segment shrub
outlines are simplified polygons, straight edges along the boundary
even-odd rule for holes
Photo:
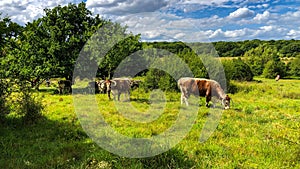
[[[33,123],[41,117],[42,117],[42,111],[44,108],[41,99],[36,96],[35,97],[32,93],[25,90],[25,91],[21,93],[20,98],[17,100],[18,104],[16,112],[24,117],[24,122],[29,123]]]
[[[239,58],[237,59],[223,61],[224,68],[226,76],[227,79],[230,80],[247,81],[252,81],[254,76],[249,66]]]
[[[290,69],[288,70],[290,75],[295,76],[296,76],[300,77],[300,55],[297,56],[297,57],[290,62],[289,63],[288,68]]]
[[[147,92],[147,90],[160,89],[164,91],[172,91],[177,90],[177,83],[175,79],[172,76],[165,72],[161,70],[157,69],[150,69],[146,74],[144,82],[142,86]]]
[[[284,77],[286,73],[285,71],[286,67],[285,69],[285,64],[283,62],[274,60],[270,60],[272,61],[267,62],[263,71],[263,76],[266,78],[270,78],[270,79],[274,78],[278,75],[281,75],[279,76]]]
[[[6,80],[4,80],[0,79],[0,111],[1,109],[0,113],[0,117],[2,120],[2,117],[9,113],[9,106],[7,102],[8,102],[7,99],[11,92],[10,89],[10,83]]]

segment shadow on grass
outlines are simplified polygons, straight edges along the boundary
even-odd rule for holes
[[[101,148],[90,139],[83,130],[75,117],[62,118],[57,121],[48,119],[43,117],[35,123],[30,125],[24,123],[21,118],[13,117],[9,117],[1,120],[0,129],[0,168],[83,168],[191,168],[194,164],[185,154],[178,150],[171,150],[155,157],[140,159],[131,159],[117,156]]]

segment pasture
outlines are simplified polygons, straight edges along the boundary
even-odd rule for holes
[[[0,168],[125,168],[300,168],[300,80],[281,80],[277,82],[275,80],[257,79],[255,82],[234,82],[239,92],[230,95],[234,101],[231,109],[225,110],[217,128],[208,140],[203,143],[199,142],[200,132],[209,114],[210,109],[205,107],[205,99],[201,98],[198,102],[201,106],[198,113],[197,118],[190,132],[180,143],[170,150],[154,157],[136,159],[117,156],[99,147],[84,131],[74,111],[74,101],[72,95],[54,95],[52,90],[44,86],[39,94],[45,106],[43,117],[35,124],[23,124],[21,118],[11,113],[0,125]],[[157,119],[148,123],[136,123],[130,121],[119,114],[114,102],[108,100],[105,94],[96,94],[97,104],[106,120],[118,132],[131,137],[150,137],[161,133],[170,127],[178,117],[178,109],[180,105],[180,93],[170,92],[165,94],[166,104],[158,103],[156,108],[150,110],[153,103],[149,98],[150,94],[137,89],[131,93],[131,104],[139,111],[125,110],[138,116],[143,116],[137,112],[151,112],[149,118]],[[165,109],[159,118],[156,113],[157,109]]]

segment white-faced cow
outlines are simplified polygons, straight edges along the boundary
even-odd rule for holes
[[[188,99],[191,94],[201,96],[205,96],[206,98],[206,104],[207,108],[210,100],[211,102],[212,97],[215,97],[222,101],[221,102],[225,109],[229,109],[230,107],[230,100],[231,100],[229,96],[225,94],[219,83],[213,80],[200,78],[194,78],[186,77],[184,78],[180,78],[178,81],[178,85],[181,91],[181,103],[182,105],[184,101],[187,106],[188,106]]]
[[[120,96],[123,92],[126,96],[127,94],[127,100],[129,100],[130,93],[131,81],[129,78],[115,78],[111,80],[106,80],[105,82],[107,90],[108,98],[111,99],[110,93],[112,93],[114,97],[114,99],[118,99],[119,102],[120,100]]]
[[[72,82],[69,80],[59,80],[58,82],[59,94],[70,93],[72,92],[72,88],[71,85],[72,87]]]

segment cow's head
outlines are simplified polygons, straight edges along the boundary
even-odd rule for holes
[[[227,94],[226,96],[222,101],[223,106],[224,104],[224,109],[229,109],[230,107],[230,103],[231,99]]]
[[[99,87],[102,89],[106,88],[107,91],[110,91],[112,86],[116,86],[116,84],[117,82],[113,80],[102,80],[101,82],[100,80]]]

